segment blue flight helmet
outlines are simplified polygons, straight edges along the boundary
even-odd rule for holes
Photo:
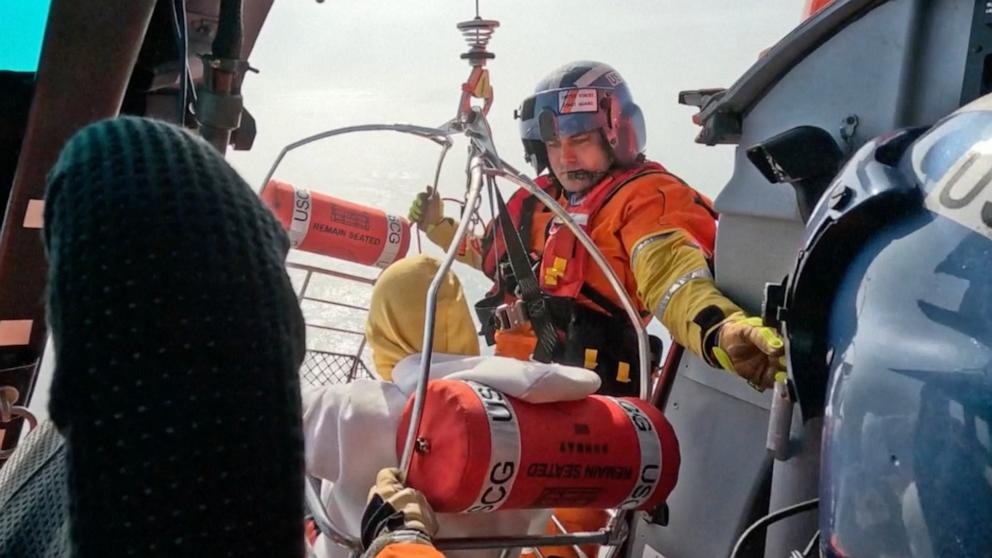
[[[600,129],[617,165],[623,167],[636,163],[641,157],[646,145],[646,131],[642,110],[634,102],[628,87],[618,72],[607,64],[589,61],[578,61],[562,66],[541,80],[535,89],[535,93],[525,99],[514,116],[520,119],[520,130],[526,158],[539,174],[549,167],[545,142],[594,130]]]
[[[988,94],[927,129],[900,130],[866,142],[837,175],[811,215],[791,283],[785,323],[789,342],[788,359],[804,414],[824,414],[819,476],[821,556],[988,557],[992,544],[992,283],[992,96]]]

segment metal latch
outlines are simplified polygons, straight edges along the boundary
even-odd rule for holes
[[[516,329],[529,323],[529,318],[525,309],[523,300],[517,300],[512,303],[504,304],[497,307],[493,316],[495,325],[497,329],[504,330]]]

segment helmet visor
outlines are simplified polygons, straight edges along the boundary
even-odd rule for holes
[[[607,127],[608,123],[606,112],[600,107],[609,106],[607,102],[603,102],[609,95],[609,91],[593,88],[568,88],[541,92],[526,99],[518,112],[520,118],[521,138],[525,140],[550,141]]]

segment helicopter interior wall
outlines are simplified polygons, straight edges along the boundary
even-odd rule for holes
[[[4,91],[0,98],[0,224],[3,219],[2,215],[5,210],[15,171],[27,122],[27,116],[34,90],[34,72],[0,71],[0,91]]]
[[[35,72],[0,72],[0,107],[8,109],[0,119],[0,147],[8,147],[0,158],[0,211],[5,210],[12,177],[16,176],[19,184],[10,202],[12,214],[22,215],[29,200],[42,198],[45,174],[66,138],[88,122],[119,113],[146,114],[144,97],[149,90],[176,91],[177,75],[175,26],[170,2],[132,1],[107,3],[106,9],[94,9],[91,3],[53,2],[47,23],[46,42],[38,65],[37,84]],[[0,263],[0,293],[14,292],[19,296],[0,297],[0,318],[33,316],[35,323],[42,323],[43,309],[41,303],[45,269],[41,243],[35,231],[10,226]],[[34,363],[45,346],[45,328],[33,328],[29,345],[0,350],[0,369],[21,366],[0,382],[16,386],[29,401],[29,408],[45,416],[46,396],[32,397],[35,386],[39,393],[47,393],[52,367],[49,344],[37,373],[20,365]],[[216,34],[220,0],[190,0],[186,2],[191,57],[195,59]],[[247,1],[243,8],[243,53],[249,53],[274,0]],[[10,448],[20,430],[19,425],[5,441],[5,450]],[[16,169],[19,145],[27,163]],[[247,112],[244,118],[254,135],[253,122]],[[33,122],[26,120],[33,97]],[[67,90],[75,91],[74,95],[64,95]],[[5,267],[6,256],[12,264]]]
[[[176,36],[176,15],[171,2],[157,2],[128,88],[130,94],[141,94],[153,91],[177,91],[179,82],[179,40]],[[200,56],[210,54],[217,31],[220,6],[220,0],[186,0],[187,59],[192,79],[197,83],[202,82],[203,70]],[[242,10],[243,31],[242,44],[242,55],[248,59],[274,0],[255,0],[244,4]]]
[[[752,312],[760,311],[765,283],[781,281],[794,265],[804,228],[797,211],[794,192],[789,185],[768,183],[746,158],[746,148],[796,126],[811,125],[826,129],[849,155],[868,139],[902,126],[932,122],[957,108],[964,71],[964,57],[948,62],[949,53],[961,53],[967,46],[973,3],[963,0],[928,1],[895,0],[881,4],[848,25],[793,67],[744,115],[734,174],[715,202],[721,217],[717,240],[716,277],[719,287]],[[686,557],[728,555],[740,531],[746,510],[739,505],[757,482],[767,427],[768,394],[755,394],[744,384],[710,369],[698,359],[688,357],[680,368],[666,412],[680,436],[684,458],[679,484],[669,501],[671,521],[667,527],[638,526],[638,537],[629,555],[646,557],[644,543],[666,556]],[[773,510],[818,496],[819,420],[802,425],[797,411],[793,423],[793,437],[802,440],[801,453],[788,462],[776,462],[769,509]],[[783,556],[804,547],[817,528],[815,512],[781,521],[767,536],[765,556]],[[840,132],[849,115],[857,115],[858,124],[847,142]],[[720,486],[719,494],[705,488]]]
[[[647,546],[667,557],[700,556],[728,556],[740,518],[737,512],[747,508],[752,486],[760,484],[767,471],[763,469],[765,430],[754,427],[767,422],[767,410],[748,401],[711,388],[707,383],[685,376],[687,361],[695,361],[695,356],[684,360],[669,398],[665,414],[672,424],[679,424],[680,447],[682,463],[677,484],[669,498],[670,522],[668,526],[654,527],[640,521],[636,523],[631,546],[632,556],[653,558]],[[710,416],[700,417],[698,404],[701,400],[710,405]],[[714,524],[715,518],[732,523]],[[728,442],[726,434],[733,434],[733,443]],[[725,373],[721,373],[732,382],[736,380]],[[715,463],[714,456],[725,461]],[[694,443],[687,443],[690,436]]]

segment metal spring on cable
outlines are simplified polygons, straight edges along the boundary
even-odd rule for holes
[[[461,59],[467,59],[474,64],[493,58],[495,56],[486,50],[489,42],[494,32],[495,28],[499,26],[499,22],[495,20],[484,20],[477,17],[471,20],[458,23],[457,27],[462,34],[465,41],[470,48],[470,51],[461,55]]]
[[[460,30],[468,46],[474,49],[486,49],[496,27],[500,26],[497,20],[484,20],[479,18],[462,22],[457,24],[458,29]]]

